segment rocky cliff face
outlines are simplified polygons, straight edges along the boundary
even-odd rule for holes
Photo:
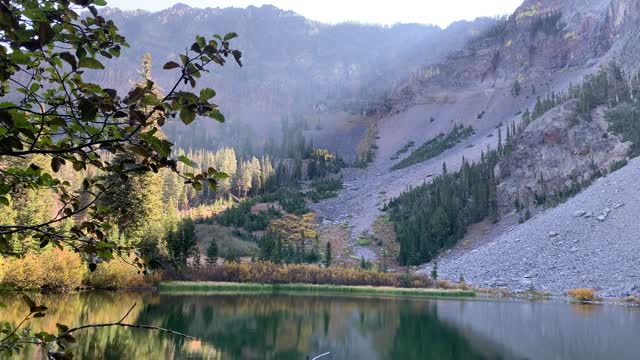
[[[616,136],[607,134],[607,124],[603,116],[603,109],[598,109],[592,119],[588,120],[577,113],[577,100],[570,100],[533,121],[514,141],[515,145],[511,153],[503,159],[497,167],[496,172],[501,203],[511,208],[515,200],[532,204],[536,195],[552,196],[559,191],[565,192],[575,186],[581,186],[590,183],[598,173],[607,171],[613,162],[626,159],[630,145],[622,142]]]
[[[510,87],[516,79],[525,93],[535,99],[535,95],[563,89],[597,67],[613,61],[620,63],[625,69],[630,70],[638,67],[636,60],[640,54],[638,27],[640,23],[640,0],[527,0],[510,17],[502,19],[478,37],[471,40],[464,48],[449,55],[444,62],[424,66],[416,71],[404,82],[399,84],[395,90],[390,113],[405,110],[430,98],[434,92],[479,88],[490,89],[504,89]]]

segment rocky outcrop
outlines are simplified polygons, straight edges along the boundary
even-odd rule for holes
[[[615,136],[606,133],[607,124],[602,115],[602,111],[595,111],[591,121],[577,113],[577,100],[570,100],[548,112],[534,121],[520,134],[515,138],[513,151],[502,159],[496,169],[496,176],[498,180],[498,192],[503,204],[511,205],[517,197],[521,202],[533,203],[535,195],[551,196],[560,191],[566,191],[573,186],[580,186],[588,184],[599,174],[607,171],[612,162],[625,159],[630,145],[624,144]]]

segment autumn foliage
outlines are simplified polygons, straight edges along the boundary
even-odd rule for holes
[[[292,264],[293,265],[279,265],[269,262],[258,262],[254,263],[228,263],[221,266],[212,267],[196,272],[179,275],[179,280],[252,283],[279,284],[297,283],[314,284],[324,284],[358,286],[380,286],[414,288],[425,288],[433,286],[433,281],[426,276],[420,275],[387,273],[358,269],[343,268],[339,267],[323,268],[317,266]]]
[[[586,302],[593,301],[595,298],[596,290],[588,288],[577,288],[575,289],[571,289],[567,291],[567,295],[576,300],[582,302]]]

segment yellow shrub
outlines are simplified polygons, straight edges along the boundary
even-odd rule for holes
[[[438,280],[436,281],[437,287],[444,289],[456,289],[457,287],[456,285],[452,283],[447,280]]]
[[[85,280],[86,285],[94,288],[103,289],[117,289],[138,287],[142,287],[146,286],[149,280],[143,274],[139,274],[136,266],[131,265],[120,259],[117,258],[107,263],[99,264],[96,270],[92,273],[87,273]]]
[[[3,269],[4,275],[2,279],[2,283],[18,290],[37,290],[44,289],[56,291],[65,291],[77,289],[81,284],[85,269],[79,255],[70,251],[65,251],[55,248],[50,248],[39,254],[31,252],[21,258],[6,258],[3,263]]]
[[[7,258],[4,264],[4,271],[3,284],[14,288],[17,290],[39,290],[42,286],[44,282],[44,275],[40,268],[40,259],[36,254],[30,253],[22,258]]]
[[[574,289],[571,289],[567,291],[567,295],[578,301],[583,302],[593,301],[595,298],[596,290],[588,288],[578,288]]]
[[[469,287],[466,282],[462,281],[463,282],[459,282],[456,284],[456,288],[460,290],[469,290]]]
[[[58,291],[65,291],[77,289],[81,284],[86,270],[86,266],[82,262],[79,254],[69,251],[64,251],[57,248],[53,248],[43,252],[40,256],[40,269],[43,273],[43,287],[49,290]]]

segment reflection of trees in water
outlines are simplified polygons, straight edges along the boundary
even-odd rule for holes
[[[148,293],[108,293],[90,292],[86,293],[45,296],[42,301],[52,309],[47,316],[33,326],[55,332],[55,322],[74,325],[118,320],[134,302],[138,304],[128,321],[169,328],[198,337],[196,342],[159,333],[136,329],[112,328],[88,331],[79,335],[75,353],[79,359],[186,358],[243,359],[303,359],[308,355],[331,351],[334,358],[401,359],[482,359],[486,358],[474,351],[467,340],[454,329],[439,321],[431,301],[398,299],[379,299],[363,297],[313,297],[278,295],[159,296]],[[7,318],[15,322],[26,310],[18,299],[0,299],[9,305],[7,309],[0,310],[0,318]],[[25,357],[31,357],[37,349],[30,348]]]
[[[227,358],[257,358],[302,359],[309,354],[325,350],[328,346],[335,348],[353,347],[352,338],[357,337],[366,340],[361,346],[371,348],[388,346],[397,325],[397,313],[400,305],[397,301],[363,298],[329,297],[273,296],[264,295],[248,296],[163,296],[159,304],[147,306],[138,322],[145,323],[158,318],[164,319],[157,326],[169,327],[190,334],[197,334],[201,339],[224,352]]]
[[[437,303],[423,304],[419,310],[414,306],[402,307],[398,314],[399,322],[392,346],[387,358],[394,359],[416,359],[461,360],[500,359],[500,357],[488,357],[473,349],[468,340],[457,330],[439,320],[437,313]]]

